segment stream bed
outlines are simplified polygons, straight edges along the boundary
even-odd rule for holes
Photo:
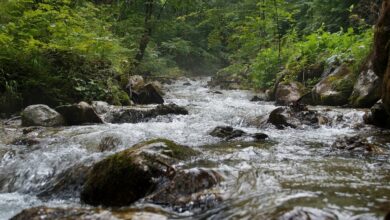
[[[207,87],[207,77],[194,80],[184,79],[166,86],[166,102],[183,106],[189,111],[188,115],[160,116],[147,122],[132,124],[109,124],[52,128],[35,131],[39,143],[32,146],[25,144],[11,144],[13,136],[23,135],[17,123],[0,127],[0,219],[9,219],[24,209],[39,206],[74,208],[87,207],[79,201],[79,188],[57,198],[42,199],[39,195],[43,189],[48,188],[55,178],[69,168],[77,164],[90,165],[114,153],[130,147],[142,141],[157,138],[166,138],[202,151],[202,155],[187,162],[183,166],[187,168],[198,168],[214,170],[223,176],[223,181],[216,187],[222,199],[214,206],[204,210],[191,210],[183,212],[141,201],[125,209],[111,211],[121,218],[127,218],[119,214],[127,211],[148,213],[148,215],[139,215],[139,219],[264,219],[382,219],[390,209],[390,132],[380,130],[364,124],[363,119],[366,110],[319,107],[311,107],[330,119],[330,123],[314,128],[309,126],[298,129],[287,128],[281,131],[272,126],[258,128],[257,121],[278,107],[269,102],[249,102],[254,94],[248,91],[235,91],[219,90],[221,93]],[[383,150],[380,154],[354,154],[346,151],[333,149],[331,145],[340,137],[362,135],[382,142]],[[231,126],[249,133],[263,132],[270,137],[265,141],[255,142],[245,138],[227,142],[207,134],[218,126]],[[114,150],[101,153],[98,148],[100,141],[105,137],[115,137],[121,141]],[[137,215],[132,215],[132,219],[137,219]]]

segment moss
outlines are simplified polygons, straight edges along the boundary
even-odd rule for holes
[[[189,158],[200,154],[201,153],[191,148],[186,146],[180,145],[170,140],[164,139],[154,139],[152,140],[146,141],[138,144],[133,147],[133,151],[137,150],[141,148],[152,144],[163,143],[164,145],[167,149],[166,149],[159,153],[161,153],[167,156],[177,159],[182,160],[189,159]]]
[[[146,195],[154,186],[152,179],[152,175],[150,171],[146,170],[141,166],[133,161],[134,160],[128,152],[128,150],[120,153],[113,155],[94,165],[90,175],[88,177],[85,185],[81,194],[81,200],[86,203],[93,205],[116,206],[122,206],[129,205]]]
[[[146,141],[138,144],[128,149],[110,156],[94,165],[91,172],[88,177],[81,194],[81,200],[86,203],[91,205],[118,206],[126,206],[131,204],[139,199],[144,197],[156,187],[156,183],[153,179],[162,177],[166,175],[165,169],[173,164],[174,160],[170,161],[160,155],[162,154],[173,159],[187,159],[200,153],[186,146],[179,145],[172,141],[163,139],[156,139],[154,140]],[[161,143],[161,147],[158,145],[150,145]],[[159,146],[153,149],[154,146]]]

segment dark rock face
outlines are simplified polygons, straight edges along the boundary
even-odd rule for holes
[[[390,116],[390,77],[389,54],[389,50],[388,46],[390,41],[390,0],[385,0],[382,5],[381,14],[376,25],[374,38],[374,52],[372,62],[373,60],[373,69],[376,75],[377,75],[382,79],[382,99],[384,107]]]
[[[140,143],[134,146],[129,149],[113,155],[101,161],[94,165],[90,174],[88,175],[87,180],[81,193],[81,201],[91,205],[117,206],[126,206],[144,197],[148,194],[156,190],[159,181],[166,179],[170,179],[175,175],[175,171],[172,165],[177,162],[198,154],[198,152],[188,147],[179,145],[171,141],[160,139]]]
[[[98,116],[94,109],[88,104],[84,102],[80,102],[79,104],[60,106],[55,109],[64,117],[67,124],[70,125],[95,124],[98,124],[103,123],[102,119]]]
[[[276,89],[275,96],[275,100],[277,105],[288,105],[299,100],[300,98],[304,93],[304,87],[301,83],[297,82],[290,82],[288,83],[279,83]]]
[[[113,112],[111,117],[108,117],[108,122],[113,123],[136,123],[146,121],[152,118],[154,118],[160,115],[167,115],[171,114],[182,115],[187,115],[188,111],[184,108],[176,105],[177,104],[169,104],[167,105],[160,105],[155,108],[149,109],[131,108],[122,110],[117,112]]]
[[[232,128],[234,127],[226,126],[219,126],[221,127],[216,127],[211,133],[210,131],[210,135],[216,137],[223,138],[227,140],[233,139],[239,137],[240,137],[246,134],[244,131],[237,129]]]
[[[390,126],[390,117],[385,108],[382,102],[378,102],[371,108],[371,112],[366,115],[365,117],[365,121],[367,124],[371,124],[380,127],[385,128],[389,128]]]
[[[83,220],[92,219],[100,220],[117,219],[107,211],[95,210],[90,209],[68,208],[52,208],[41,206],[42,207],[37,207],[24,210],[20,213],[13,217],[12,220],[31,220],[54,219],[79,219]]]
[[[308,126],[317,126],[320,124],[322,116],[319,115],[318,112],[306,109],[297,109],[293,107],[281,107],[276,109],[271,112],[267,121],[267,123],[274,125],[275,127],[279,129],[283,129],[288,127],[295,128],[299,128],[305,125]]]
[[[318,83],[312,90],[312,97],[314,104],[320,105],[339,106],[343,105],[348,104],[349,98],[353,90],[354,82],[352,71],[345,65],[342,65],[335,70],[335,71],[325,78]]]
[[[45,105],[31,105],[24,109],[24,110],[21,115],[22,115],[22,125],[25,126],[40,126],[47,127],[60,126],[64,125],[64,118],[57,112],[49,107]]]
[[[140,89],[132,92],[132,101],[137,104],[162,104],[164,103],[164,99],[163,99],[161,94],[156,87],[152,84],[148,84],[146,85]]]
[[[357,81],[354,86],[354,88],[351,97],[351,105],[355,107],[363,108],[367,108],[371,107],[380,99],[381,93],[381,81],[379,77],[373,72],[372,66],[372,62],[369,62],[367,68],[361,72]]]

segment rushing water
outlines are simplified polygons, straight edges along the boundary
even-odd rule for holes
[[[151,204],[138,203],[131,208],[159,213],[171,218],[252,219],[272,219],[304,216],[311,213],[313,219],[381,219],[390,209],[390,164],[387,140],[382,141],[387,146],[383,155],[354,155],[333,150],[330,146],[338,137],[371,134],[376,137],[379,131],[363,125],[364,110],[316,108],[323,114],[332,119],[332,124],[314,128],[278,130],[272,127],[258,129],[255,122],[276,108],[272,103],[248,101],[254,95],[246,91],[222,91],[222,94],[214,93],[212,89],[207,88],[205,79],[190,80],[191,85],[183,86],[187,80],[178,81],[174,84],[167,86],[166,102],[186,107],[190,114],[183,116],[162,116],[145,123],[116,125],[112,124],[58,128],[34,131],[40,143],[31,147],[9,144],[8,133],[21,133],[10,126],[0,128],[0,179],[0,219],[7,219],[26,208],[42,205],[53,207],[81,207],[77,190],[69,196],[42,200],[36,195],[62,172],[76,164],[91,164],[114,152],[100,153],[97,146],[103,137],[113,136],[122,140],[115,152],[122,150],[144,140],[155,138],[166,138],[201,150],[204,154],[198,158],[184,165],[188,167],[200,167],[217,171],[223,175],[224,181],[217,187],[223,200],[219,205],[203,212],[195,212],[176,213],[165,207],[157,207]],[[270,136],[269,140],[262,143],[252,143],[245,139],[238,142],[219,144],[221,140],[207,135],[214,127],[228,125],[250,133],[263,132]],[[380,139],[384,136],[389,134],[379,134]]]

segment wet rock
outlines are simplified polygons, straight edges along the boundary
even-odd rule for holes
[[[103,123],[102,119],[98,116],[94,109],[89,104],[84,102],[80,102],[79,104],[68,105],[62,106],[57,107],[56,110],[64,117],[67,124],[70,125],[74,125],[93,124],[98,124]]]
[[[367,138],[356,136],[352,136],[354,137],[345,137],[339,138],[333,143],[332,148],[342,150],[344,150],[355,153],[363,154],[368,153],[381,154],[385,151],[379,145],[375,143],[371,143]]]
[[[22,126],[40,126],[47,127],[60,126],[64,125],[64,118],[56,111],[45,105],[31,105],[24,109],[22,113],[21,112],[22,118]]]
[[[252,135],[251,135],[255,141],[261,141],[267,139],[269,136],[263,133],[256,133]]]
[[[121,140],[118,138],[110,136],[109,136],[102,138],[102,139],[99,144],[98,148],[100,152],[111,151],[115,149],[121,144],[122,144]]]
[[[315,85],[312,91],[312,96],[314,104],[321,105],[337,106],[341,106],[347,104],[350,96],[353,90],[354,82],[352,71],[346,65],[342,65],[335,70],[335,71]]]
[[[169,104],[165,105],[160,105],[154,108],[136,108],[138,107],[122,109],[122,110],[116,112],[112,112],[111,115],[106,118],[107,122],[114,123],[136,123],[143,122],[161,115],[168,115],[172,114],[177,115],[186,115],[189,113],[186,109],[175,104]]]
[[[183,82],[183,86],[189,86],[193,85],[189,82],[185,82],[184,84]]]
[[[211,136],[222,138],[228,140],[243,136],[246,134],[244,131],[237,129],[232,128],[234,127],[226,126],[221,126],[217,127],[212,131],[210,133]]]
[[[270,114],[267,122],[274,125],[275,126],[279,129],[283,129],[286,127],[297,128],[299,123],[293,116],[293,114],[291,110],[287,108],[283,107],[281,107],[272,111]]]
[[[322,211],[318,209],[310,208],[302,208],[298,207],[287,213],[286,213],[279,218],[277,219],[282,220],[310,220],[314,219],[319,220],[335,220],[339,219],[336,215]]]
[[[297,82],[282,82],[284,83],[279,83],[276,89],[275,94],[275,98],[276,104],[281,105],[288,105],[297,101],[301,98],[304,93],[305,88],[304,87],[301,83]]]
[[[208,190],[217,185],[223,178],[217,172],[203,169],[192,169],[190,170],[178,171],[173,178],[166,184],[162,184],[163,186],[155,193],[147,197],[146,200],[155,203],[162,205],[168,205],[178,211],[184,211],[196,208],[206,209],[216,205],[216,203],[222,199],[217,194]]]
[[[140,89],[132,92],[132,101],[137,104],[163,104],[164,102],[164,98],[163,100],[162,95],[156,87],[152,84],[148,84],[146,85]]]
[[[323,116],[321,116],[318,112],[306,109],[300,109],[303,107],[296,108],[292,106],[290,107],[280,107],[276,109],[271,112],[268,118],[267,123],[274,125],[277,129],[283,129],[288,127],[293,128],[300,128],[303,126],[312,126],[317,127],[320,123],[320,117],[322,122],[325,120]]]
[[[364,119],[367,124],[371,124],[379,127],[386,128],[390,128],[390,117],[387,112],[382,102],[380,101],[379,101],[371,108],[370,113],[368,113],[366,114]]]
[[[50,181],[41,188],[38,197],[41,199],[46,199],[59,198],[64,199],[73,198],[81,191],[82,187],[91,171],[92,167],[84,164],[77,164],[60,173],[52,180]]]
[[[371,107],[380,99],[381,93],[381,81],[379,77],[375,74],[372,68],[372,62],[369,62],[368,66],[361,72],[357,81],[354,86],[353,91],[351,97],[351,102],[352,106],[360,108],[367,108]]]
[[[175,172],[172,166],[178,161],[187,159],[199,153],[188,147],[179,145],[171,141],[162,139],[157,140],[147,141],[136,145],[126,150],[110,156],[94,165],[92,170],[88,177],[81,193],[81,201],[91,205],[118,206],[126,206],[144,197],[151,192],[156,189],[158,182],[164,179],[170,179]]]
[[[98,115],[99,114],[104,114],[110,111],[110,106],[107,102],[99,101],[93,101],[92,103],[92,107]]]
[[[15,216],[10,219],[13,220],[29,220],[56,219],[60,220],[61,219],[80,219],[85,220],[89,219],[104,220],[113,220],[118,219],[110,213],[111,212],[100,210],[76,208],[51,208],[43,206],[39,206],[41,207],[37,207],[24,210]]]

